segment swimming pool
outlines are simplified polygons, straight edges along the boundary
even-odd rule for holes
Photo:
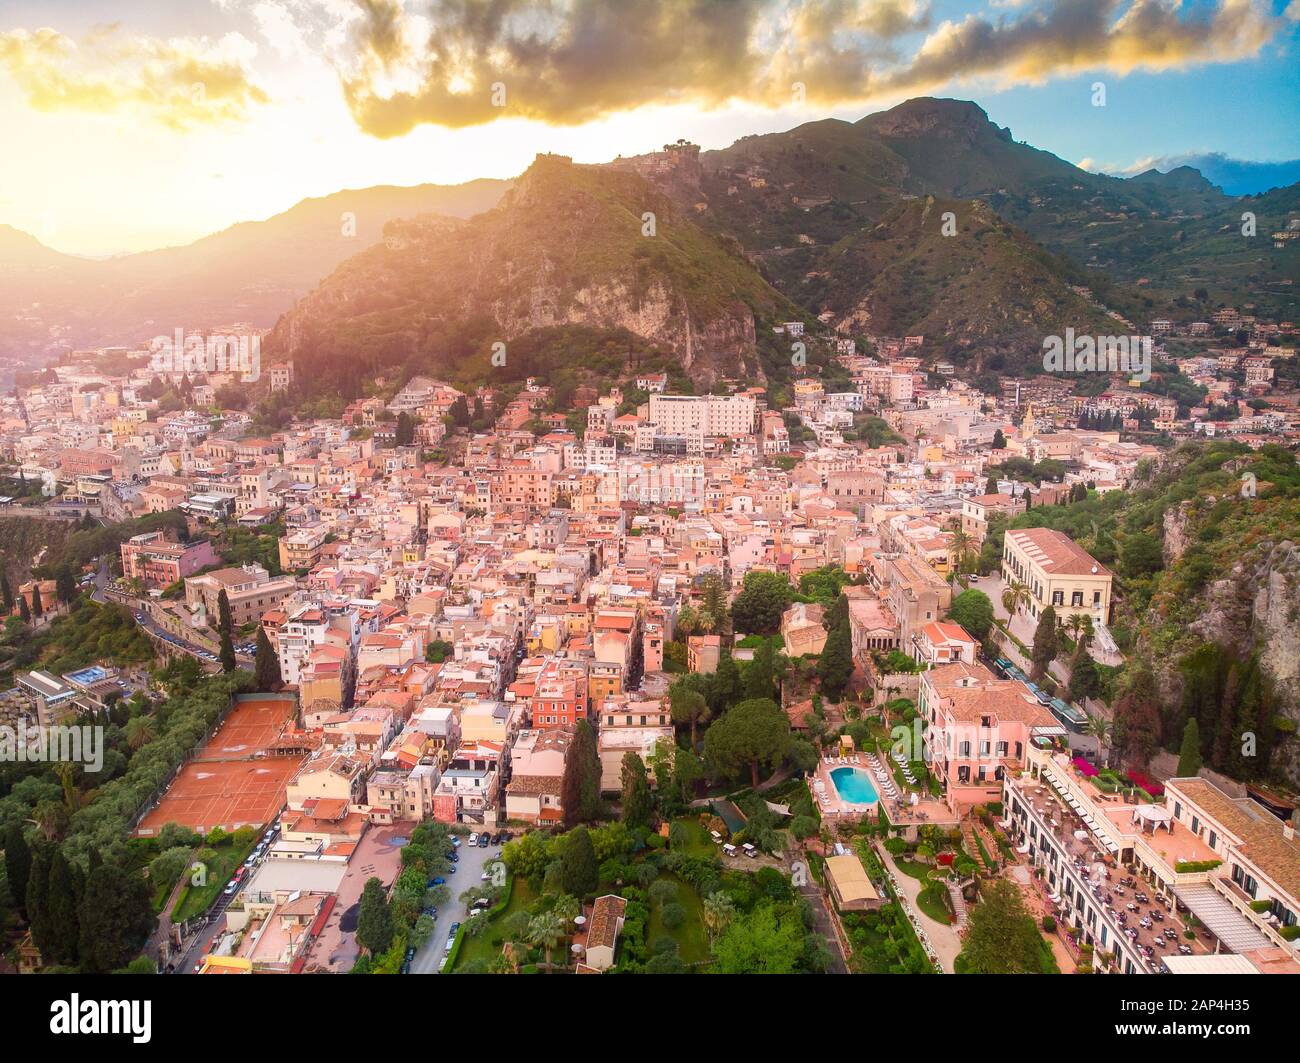
[[[831,779],[839,795],[844,801],[855,804],[872,804],[878,801],[877,792],[867,772],[860,769],[849,767],[839,767],[831,771]]]

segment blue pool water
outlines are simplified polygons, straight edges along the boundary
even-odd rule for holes
[[[878,796],[870,777],[864,770],[848,767],[839,767],[831,771],[831,778],[840,797],[847,802],[858,804],[870,804],[878,801]]]

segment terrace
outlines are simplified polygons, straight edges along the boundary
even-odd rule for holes
[[[1099,949],[1114,941],[1124,940],[1149,974],[1156,971],[1163,956],[1211,951],[1201,937],[1189,942],[1183,934],[1187,928],[1177,913],[1175,904],[1157,891],[1146,892],[1143,881],[1121,869],[1105,838],[1087,825],[1096,817],[1072,806],[1054,786],[1023,776],[1010,784],[1031,811],[1031,823],[1040,835],[1047,834],[1064,855],[1069,867],[1060,866],[1050,847],[1034,844],[1035,831],[1028,824],[1020,823],[1017,852],[1029,856],[1041,874],[1036,884],[1063,923],[1075,927],[1081,937],[1098,943],[1102,939],[1094,917],[1082,923],[1085,908],[1110,929]],[[1131,815],[1131,809],[1106,810],[1107,819],[1114,813]],[[1004,827],[1013,827],[1011,820],[1003,820]],[[1075,887],[1077,881],[1086,894]]]

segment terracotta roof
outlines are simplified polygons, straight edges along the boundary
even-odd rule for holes
[[[1018,529],[1005,532],[1007,537],[1050,575],[1110,575],[1109,571],[1066,535],[1053,529],[1036,528],[1032,529]]]
[[[596,900],[593,908],[587,940],[588,951],[593,947],[604,946],[612,949],[616,945],[619,923],[625,913],[626,901],[617,895],[603,895]]]

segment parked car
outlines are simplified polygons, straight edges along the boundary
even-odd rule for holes
[[[485,832],[479,836],[478,843],[478,847],[487,847],[489,843],[489,835]]]
[[[472,846],[477,845],[479,836],[475,831],[468,836],[468,844]]]
[[[439,876],[431,879],[426,883],[426,888],[431,888],[437,886],[444,885],[447,880],[443,877]]]

